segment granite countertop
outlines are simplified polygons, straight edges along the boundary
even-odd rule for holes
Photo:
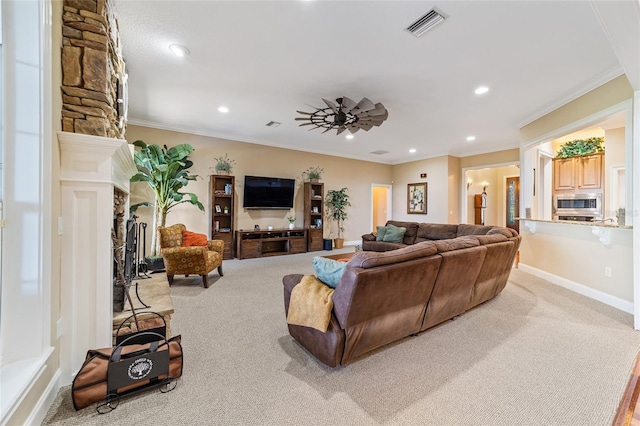
[[[633,229],[632,225],[619,225],[615,223],[605,222],[590,222],[578,221],[556,220],[533,219],[527,218],[517,218],[515,220],[547,223],[557,223],[562,224],[583,226],[598,227],[612,228],[619,229]]]

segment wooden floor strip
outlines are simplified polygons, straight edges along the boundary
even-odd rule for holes
[[[634,367],[626,389],[617,411],[616,417],[614,419],[613,426],[640,426],[640,407],[638,404],[638,398],[640,394],[640,353],[636,359],[635,365]]]

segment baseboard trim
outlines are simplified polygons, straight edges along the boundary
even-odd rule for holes
[[[582,295],[603,303],[630,314],[634,315],[633,303],[581,284],[522,263],[519,262],[518,269],[525,272]]]
[[[25,424],[28,425],[41,425],[46,417],[48,411],[56,397],[61,386],[61,371],[59,368],[55,373],[41,397],[31,413]]]

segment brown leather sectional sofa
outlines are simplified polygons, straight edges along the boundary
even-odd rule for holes
[[[404,241],[414,241],[397,249],[379,252],[365,251],[354,254],[332,296],[334,305],[329,326],[325,333],[309,327],[288,325],[290,335],[319,360],[329,366],[344,365],[372,350],[408,336],[417,334],[454,317],[494,297],[504,289],[521,239],[515,231],[505,228],[470,225],[432,225],[428,233],[418,234],[419,225],[415,227],[414,237]],[[303,274],[291,274],[283,277],[285,313],[288,311],[291,292],[301,279]],[[425,235],[436,236],[451,235],[451,238],[428,240]],[[405,222],[393,222],[399,226]]]

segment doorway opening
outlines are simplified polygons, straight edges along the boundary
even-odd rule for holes
[[[392,219],[392,185],[380,184],[372,184],[371,197],[372,202],[371,209],[371,232],[376,231],[376,226],[384,226],[388,220]]]

